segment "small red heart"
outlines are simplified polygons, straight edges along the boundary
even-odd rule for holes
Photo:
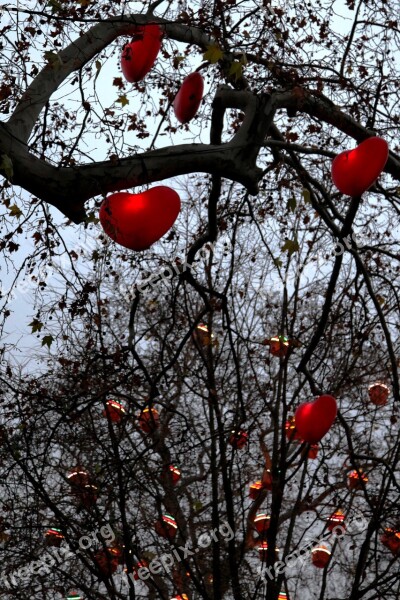
[[[301,404],[297,409],[295,413],[295,424],[296,430],[301,438],[310,444],[314,444],[320,441],[330,429],[336,417],[337,411],[337,404],[335,398],[330,395],[322,395],[314,401]]]
[[[173,225],[180,211],[180,199],[178,194],[170,188],[165,186],[157,186],[144,192],[136,194],[121,192],[110,195],[103,202],[100,208],[99,218],[104,231],[112,240],[125,247],[137,251],[147,249],[164,235]]]
[[[177,118],[181,123],[185,123],[191,120],[196,114],[201,102],[203,96],[204,82],[202,75],[198,72],[194,72],[186,77],[183,82],[174,100],[174,111]]]
[[[371,137],[359,144],[355,149],[343,152],[336,157],[332,163],[331,173],[333,182],[341,193],[354,197],[359,196],[370,188],[383,170],[387,161],[388,155],[388,145],[386,141],[379,137]]]
[[[142,26],[138,26],[134,39],[129,43],[124,46],[121,57],[121,67],[123,74],[127,81],[131,83],[141,81],[150,70],[154,64],[161,46],[161,41],[162,33],[160,27],[154,23],[150,25]]]

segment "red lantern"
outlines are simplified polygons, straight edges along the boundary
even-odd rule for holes
[[[168,477],[169,477],[174,485],[178,482],[181,476],[181,472],[179,468],[171,464],[172,465],[167,465],[163,468],[163,472],[162,474],[163,478]]]
[[[110,577],[117,569],[119,564],[120,550],[114,547],[104,548],[100,550],[95,554],[94,559],[97,565],[102,573],[105,577]]]
[[[391,528],[386,528],[383,535],[381,537],[381,543],[391,551],[394,556],[400,556],[400,531],[396,531]]]
[[[349,489],[355,490],[359,490],[363,489],[362,481],[365,485],[368,481],[368,478],[366,474],[362,473],[361,469],[359,474],[359,472],[355,470],[351,472],[348,476],[348,485]]]
[[[109,195],[101,205],[99,215],[100,222],[106,234],[113,240],[120,245],[133,250],[139,251],[147,249],[162,237],[173,225],[180,211],[180,199],[178,193],[166,186],[156,186],[144,192],[136,194],[121,192]]]
[[[108,400],[106,403],[106,408],[101,413],[108,418],[113,422],[119,423],[126,414],[125,408],[119,403],[113,400]]]
[[[281,357],[285,357],[287,353],[289,346],[289,339],[282,335],[271,338],[269,342],[270,349],[270,353],[274,356]]]
[[[343,512],[339,509],[330,516],[327,521],[328,525],[328,530],[332,532],[335,528],[335,527],[340,526],[344,529],[346,529],[344,521],[345,521],[345,516]]]
[[[181,594],[183,595],[178,595],[172,598],[171,600],[189,600],[187,595],[185,594]]]
[[[318,444],[312,444],[309,449],[307,457],[310,459],[314,459],[317,458],[319,448]]]
[[[295,426],[295,417],[291,415],[286,422],[285,427],[286,437],[290,440],[295,440],[302,441],[302,439],[299,435]]]
[[[258,549],[260,560],[264,562],[267,558],[268,544],[266,541],[264,541],[259,545]],[[279,549],[277,548],[275,548],[275,551],[277,558],[279,554]]]
[[[311,553],[313,565],[319,568],[325,568],[329,562],[331,553],[325,545],[321,545],[316,548],[312,549]]]
[[[145,433],[152,433],[158,428],[159,424],[159,415],[158,411],[154,408],[147,407],[139,414],[139,425]]]
[[[185,78],[174,100],[174,111],[177,118],[181,123],[185,123],[191,120],[196,114],[201,102],[203,95],[204,83],[202,75],[198,72],[194,72]]]
[[[155,523],[155,530],[157,534],[166,539],[172,540],[175,536],[177,532],[177,524],[175,519],[170,515],[167,514],[162,516],[160,520]]]
[[[302,403],[297,409],[295,413],[295,417],[296,429],[303,440],[311,444],[317,443],[324,437],[331,427],[336,417],[337,411],[337,404],[335,398],[330,395],[321,395],[313,402]]]
[[[390,390],[388,386],[381,382],[375,382],[369,386],[368,391],[370,400],[374,405],[378,406],[382,406],[386,405]]]
[[[263,488],[263,484],[262,484],[261,480],[260,480],[250,485],[249,490],[249,496],[252,500],[256,500],[260,494]]]
[[[45,535],[46,545],[52,547],[60,547],[63,540],[65,539],[63,534],[62,534],[60,529],[54,528],[52,528],[47,531]]]
[[[261,537],[265,536],[270,524],[270,516],[265,513],[258,513],[254,519],[254,523],[257,531]]]
[[[287,594],[284,592],[280,592],[279,597],[278,595],[278,600],[289,600]]]
[[[135,34],[131,42],[126,44],[123,48],[121,59],[121,69],[126,80],[131,83],[141,81],[150,70],[154,64],[161,46],[161,42],[162,32],[157,24],[151,24],[137,27]]]
[[[85,508],[89,508],[96,504],[98,487],[91,483],[91,477],[88,472],[79,466],[69,473],[68,478],[71,485],[71,490],[74,495]]]
[[[84,597],[75,591],[74,590],[70,592],[66,598],[66,600],[84,600]]]
[[[217,344],[217,340],[215,338],[214,334],[210,333],[206,324],[200,323],[196,328],[193,334],[194,339],[201,345],[204,346],[212,345],[213,346]]]
[[[228,440],[228,443],[235,449],[242,449],[246,444],[248,440],[248,433],[242,430],[233,430]]]
[[[388,145],[385,140],[379,137],[370,137],[352,150],[343,152],[334,159],[332,165],[332,180],[338,190],[344,194],[354,197],[360,195],[370,188],[383,170],[387,161],[388,155]]]

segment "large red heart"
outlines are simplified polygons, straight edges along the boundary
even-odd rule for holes
[[[136,28],[138,29],[132,41],[124,46],[121,57],[121,69],[127,81],[131,83],[140,81],[151,69],[156,59],[161,46],[161,41],[162,33],[158,25],[153,24]]]
[[[387,161],[388,155],[388,145],[386,141],[379,137],[371,137],[359,144],[355,149],[341,153],[333,160],[331,171],[333,182],[340,192],[353,197],[359,196],[364,192],[369,189],[383,170]]]
[[[335,398],[330,395],[322,395],[313,402],[302,403],[297,409],[295,413],[295,423],[296,431],[303,440],[311,444],[319,442],[329,430],[335,420],[337,412],[337,404]]]
[[[195,115],[200,105],[203,95],[204,83],[202,75],[198,72],[194,72],[185,78],[174,100],[174,111],[177,118],[181,123],[185,123],[191,120]]]
[[[100,208],[99,218],[102,226],[107,235],[117,243],[127,248],[138,251],[147,249],[170,229],[178,216],[180,209],[180,199],[178,194],[170,188],[165,186],[157,186],[144,192],[136,194],[121,192],[110,195],[103,202]]]

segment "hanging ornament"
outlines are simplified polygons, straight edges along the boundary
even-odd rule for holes
[[[119,423],[126,414],[125,408],[119,403],[113,400],[108,400],[106,403],[106,409],[102,411],[102,414],[113,422]]]
[[[165,186],[157,186],[144,192],[136,194],[121,192],[110,195],[103,202],[100,208],[99,216],[100,222],[106,234],[115,242],[127,248],[138,251],[147,249],[164,235],[173,225],[180,211],[180,199],[178,194],[170,188]]]
[[[147,407],[139,414],[139,425],[144,433],[152,433],[158,428],[159,424],[159,415],[158,411],[154,408]]]
[[[289,348],[289,339],[282,335],[274,337],[269,340],[270,352],[273,356],[280,357],[285,357]]]
[[[50,547],[60,547],[62,542],[65,538],[60,529],[56,528],[50,528],[45,534],[46,545]]]
[[[248,433],[242,430],[233,430],[228,440],[228,443],[235,449],[242,449],[246,444],[248,440]]]
[[[318,454],[319,447],[318,444],[312,444],[309,449],[308,451],[307,458],[310,459],[316,459]]]
[[[177,532],[178,527],[175,519],[169,514],[166,514],[161,517],[161,519],[156,522],[154,527],[157,534],[166,539],[172,540],[175,536]]]
[[[369,385],[368,392],[370,400],[375,406],[383,406],[387,404],[387,401],[390,391],[389,387],[385,384],[381,382],[376,382]]]
[[[198,72],[194,72],[186,77],[183,82],[174,100],[173,106],[176,117],[181,123],[185,123],[191,120],[196,114],[201,102],[203,96],[204,82],[202,75]]]
[[[115,547],[108,547],[100,550],[95,554],[94,559],[102,574],[106,577],[110,577],[117,569],[119,564],[120,550]]]
[[[311,554],[312,560],[313,565],[319,568],[325,568],[329,562],[331,553],[326,546],[321,544],[321,545],[311,550]]]
[[[359,196],[370,188],[383,170],[388,158],[388,145],[386,141],[379,137],[371,137],[358,145],[355,149],[343,152],[337,156],[332,163],[331,173],[333,182],[339,191],[346,195],[354,197]]]
[[[336,511],[328,518],[327,522],[328,526],[328,530],[332,532],[335,528],[335,527],[339,526],[345,529],[345,515],[340,509]]]
[[[362,490],[363,488],[362,481],[365,485],[368,481],[368,478],[366,474],[362,472],[361,468],[359,472],[355,470],[351,472],[348,476],[348,488],[352,490]]]
[[[391,551],[394,556],[400,556],[400,531],[396,531],[395,529],[390,528],[386,528],[383,534],[380,539],[381,543]]]
[[[337,411],[337,404],[335,398],[330,395],[322,395],[313,402],[302,403],[297,409],[295,415],[295,422],[297,431],[300,437],[305,441],[311,444],[317,443],[324,437],[331,427],[336,417]]]
[[[266,534],[270,524],[270,516],[265,513],[258,513],[254,519],[254,524],[257,531],[260,536],[261,537],[265,537]]]
[[[165,465],[163,468],[162,473],[161,475],[164,480],[169,479],[172,483],[174,486],[178,482],[181,477],[181,472],[179,468],[171,464],[169,465]]]
[[[295,418],[294,416],[290,416],[286,422],[285,425],[285,430],[286,436],[290,441],[292,440],[296,440],[301,442],[303,441],[301,437],[298,433],[296,429],[295,422]]]
[[[126,80],[131,83],[141,81],[151,69],[155,62],[161,46],[162,33],[160,27],[156,24],[150,24],[152,25],[138,26],[131,42],[126,44],[123,48],[121,59],[121,66],[122,72]]]
[[[80,594],[74,590],[73,590],[66,596],[66,600],[84,600],[84,597]]]
[[[252,500],[256,500],[262,491],[264,486],[263,485],[261,480],[259,480],[249,486],[249,496]]]
[[[264,562],[265,561],[267,560],[268,544],[266,541],[263,541],[258,547],[259,556],[260,560]],[[279,554],[279,548],[275,548],[276,557],[278,558]]]

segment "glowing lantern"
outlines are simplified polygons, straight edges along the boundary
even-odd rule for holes
[[[348,476],[348,485],[349,489],[356,490],[361,490],[363,487],[362,483],[363,481],[365,485],[368,481],[368,478],[366,474],[362,473],[361,469],[360,472],[356,471],[352,471]]]
[[[321,395],[315,401],[303,403],[296,409],[295,416],[296,429],[303,440],[311,444],[317,443],[324,437],[331,427],[336,417],[337,411],[337,404],[335,398],[330,395]]]
[[[296,428],[295,423],[295,418],[296,417],[292,416],[287,419],[285,426],[285,430],[286,436],[289,440],[297,440],[302,441],[302,439],[299,435]]]
[[[287,594],[284,592],[280,592],[279,597],[278,595],[278,600],[289,600]]]
[[[114,241],[124,247],[138,251],[148,249],[166,233],[173,225],[180,211],[180,197],[174,190],[166,186],[156,186],[146,191],[136,194],[125,192],[120,192],[107,196],[101,205],[99,213],[100,222],[106,234]]]
[[[309,449],[307,457],[310,459],[314,459],[317,458],[319,448],[318,444],[312,444]]]
[[[270,349],[270,353],[274,356],[281,357],[285,357],[287,353],[289,346],[289,339],[282,335],[271,338],[269,342]]]
[[[85,508],[89,508],[96,504],[98,487],[91,483],[91,478],[88,472],[79,466],[69,473],[68,478],[72,488],[72,492]]]
[[[106,403],[106,408],[101,413],[108,418],[113,422],[119,423],[126,414],[125,408],[119,403],[113,400],[108,400]]]
[[[209,345],[213,346],[217,344],[217,341],[214,334],[210,333],[206,324],[200,323],[196,328],[194,332],[193,331],[193,336],[196,341],[203,346],[207,346]]]
[[[187,595],[185,594],[181,594],[183,595],[178,595],[172,598],[171,600],[189,600]]]
[[[273,482],[273,478],[270,470],[268,469],[264,469],[262,477],[262,484],[263,488],[269,491],[272,491]]]
[[[242,430],[238,430],[238,431],[233,430],[228,440],[228,443],[235,449],[242,449],[246,444],[248,440],[248,433]]]
[[[121,57],[121,67],[123,74],[127,81],[131,83],[140,81],[150,70],[154,64],[161,46],[161,42],[162,32],[157,24],[149,24],[151,25],[138,26],[131,42],[124,45]]]
[[[172,540],[175,536],[177,532],[177,524],[175,519],[170,515],[167,514],[162,516],[160,520],[155,523],[155,530],[157,534],[166,539]]]
[[[177,118],[181,123],[185,123],[191,120],[196,114],[201,102],[203,95],[204,83],[202,75],[198,72],[194,72],[185,78],[175,98],[173,106],[174,106],[174,111]]]
[[[254,523],[257,531],[261,537],[265,536],[270,524],[270,516],[264,513],[258,513],[254,519]]]
[[[386,528],[383,534],[380,539],[382,544],[390,550],[394,556],[400,556],[400,531],[396,531],[391,528]]]
[[[335,527],[340,526],[344,529],[345,529],[345,515],[340,509],[336,511],[328,518],[327,522],[328,524],[328,530],[332,532],[335,528]]]
[[[258,547],[259,556],[261,561],[266,561],[267,558],[268,544],[266,541],[263,541]],[[277,548],[275,548],[275,551],[277,558],[279,554],[279,549]]]
[[[167,465],[163,468],[163,472],[162,474],[163,478],[168,477],[169,477],[174,485],[178,482],[181,476],[181,472],[179,468],[171,464],[172,465]]]
[[[325,545],[321,545],[316,548],[312,549],[311,553],[312,561],[313,565],[319,568],[325,568],[328,563],[330,559],[331,553]]]
[[[55,528],[51,528],[46,532],[45,536],[46,544],[47,546],[56,547],[60,547],[61,543],[65,539],[63,534],[62,534],[60,529]]]
[[[159,415],[158,411],[154,408],[147,407],[139,414],[139,425],[144,433],[152,433],[158,428],[159,424]]]
[[[390,391],[389,387],[385,384],[381,382],[375,382],[369,386],[368,390],[370,401],[376,406],[383,406],[387,404],[387,401]]]
[[[66,600],[84,600],[84,597],[76,592],[77,591],[71,591],[66,598]]]
[[[331,172],[333,182],[339,191],[347,195],[354,197],[359,196],[370,188],[383,170],[387,161],[388,155],[388,145],[385,140],[379,137],[370,137],[352,150],[343,152],[333,160]]]
[[[117,569],[119,564],[119,560],[121,551],[117,548],[113,547],[105,548],[100,550],[95,554],[94,559],[102,574],[106,577],[110,577]]]
[[[260,480],[250,485],[249,492],[249,496],[252,500],[256,500],[260,494],[263,489],[263,485],[261,480]]]

